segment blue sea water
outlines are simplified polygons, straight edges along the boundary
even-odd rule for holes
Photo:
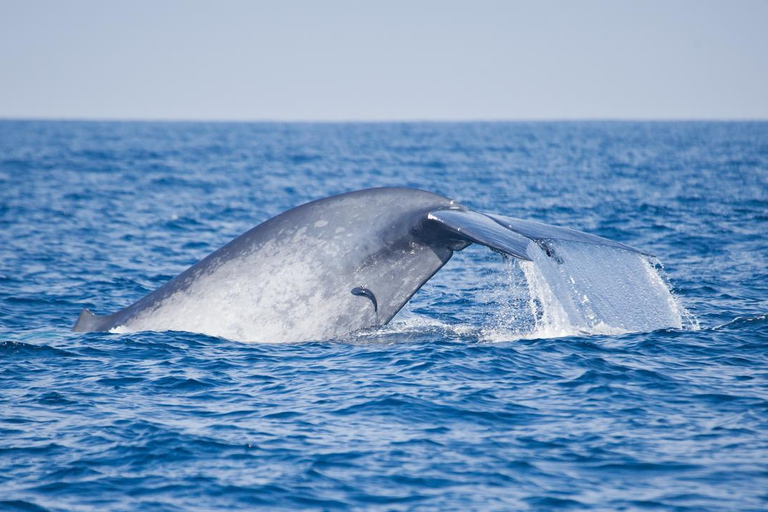
[[[337,510],[766,510],[768,499],[768,123],[638,123],[634,122],[349,124],[45,122],[0,121],[0,510],[164,510],[297,509]],[[507,261],[475,245],[457,254],[417,295],[391,326],[345,339],[300,343],[245,343],[183,332],[75,333],[69,331],[83,306],[103,315],[126,306],[252,226],[303,202],[337,193],[377,186],[410,186],[443,194],[476,209],[573,227],[620,241],[657,256],[678,302],[691,313],[683,328],[609,334],[599,331],[520,336],[514,326],[521,302],[505,302],[522,284]]]

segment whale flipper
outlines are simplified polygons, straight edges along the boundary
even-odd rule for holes
[[[150,294],[112,315],[98,316],[85,309],[72,330],[79,331],[102,331],[119,327],[127,331],[152,330],[182,330],[246,341],[295,341],[328,339],[389,322],[427,280],[457,252],[474,242],[523,260],[531,259],[527,252],[530,242],[551,239],[583,241],[633,250],[627,246],[577,231],[473,211],[445,197],[419,190],[402,188],[380,188],[347,193],[307,203],[265,221],[208,256]]]

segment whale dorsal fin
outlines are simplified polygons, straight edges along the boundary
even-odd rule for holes
[[[78,332],[91,332],[104,329],[103,325],[107,319],[108,316],[102,316],[93,314],[89,309],[85,308],[81,312],[76,323],[73,328],[73,331]]]

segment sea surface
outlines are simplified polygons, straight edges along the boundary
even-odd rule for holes
[[[767,510],[768,498],[768,123],[638,122],[335,124],[82,122],[0,121],[0,510],[49,511],[326,510]],[[474,209],[575,228],[631,245],[655,258],[570,247],[564,257],[584,276],[614,275],[622,285],[593,285],[588,296],[602,305],[578,322],[558,309],[566,285],[541,289],[531,268],[474,245],[462,251],[428,282],[389,326],[336,339],[294,343],[249,343],[185,332],[71,333],[82,307],[103,315],[127,306],[243,232],[288,208],[333,194],[377,186],[415,187],[448,196]],[[667,298],[664,307],[628,267],[640,264]],[[568,269],[544,258],[543,276]]]

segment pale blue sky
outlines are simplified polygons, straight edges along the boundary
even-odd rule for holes
[[[209,1],[80,1],[0,0],[0,118],[287,120],[459,120],[574,119],[768,119],[768,1],[502,1]]]

